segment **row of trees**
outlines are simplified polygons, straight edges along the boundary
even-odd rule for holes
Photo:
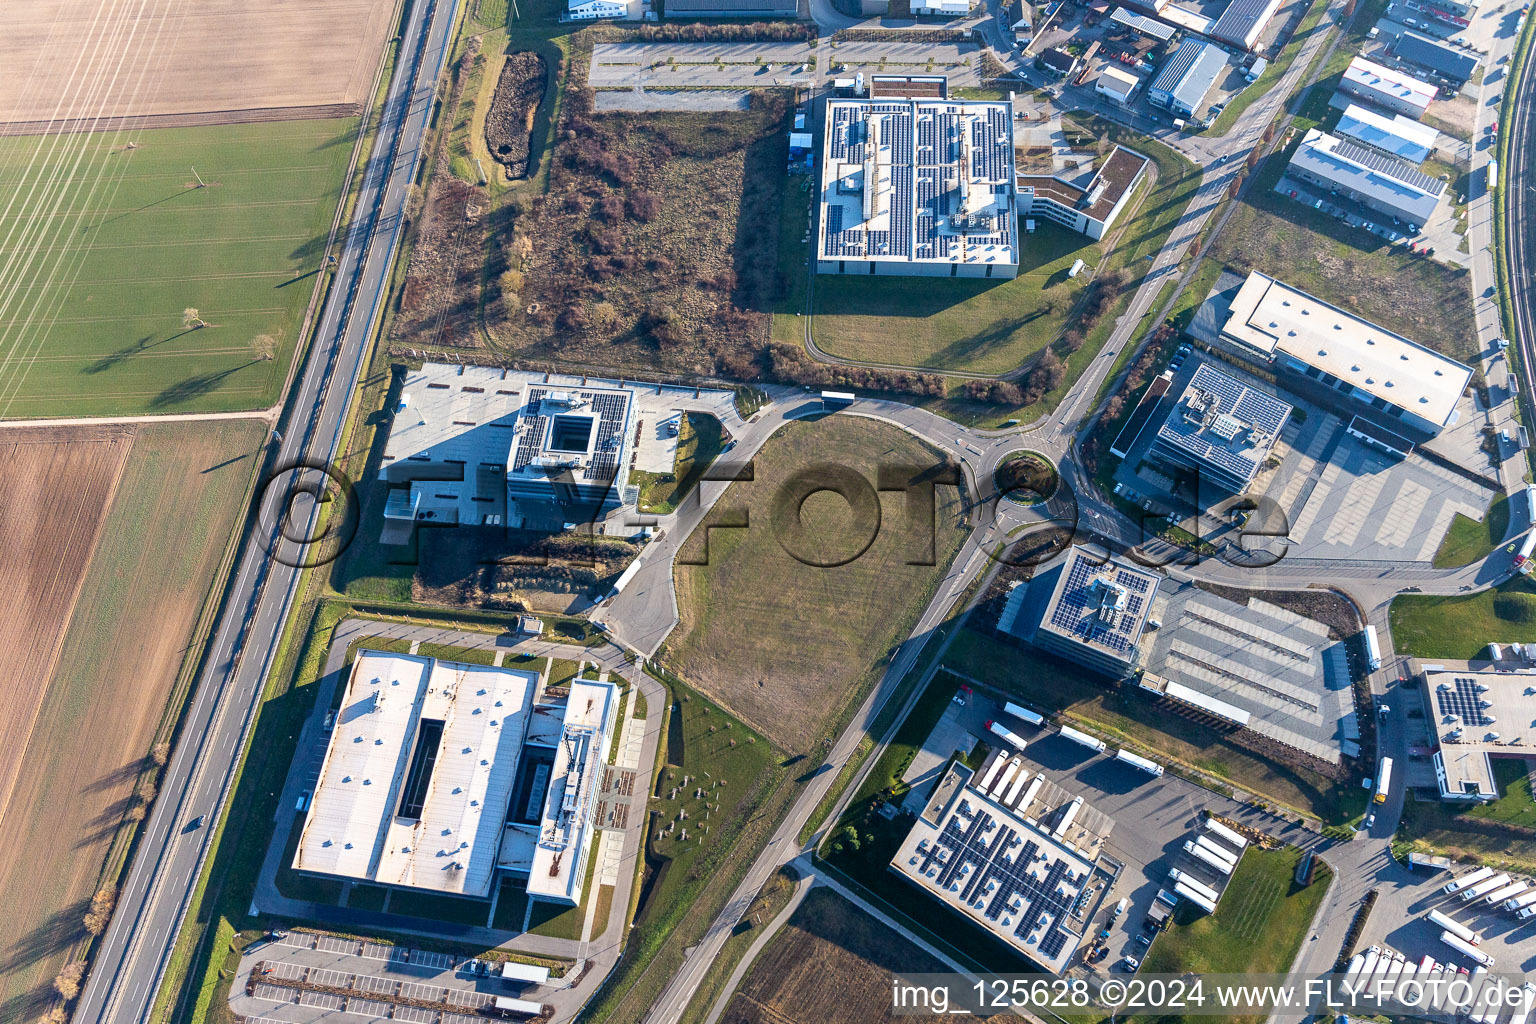
[[[816,388],[851,388],[941,398],[946,392],[945,378],[937,374],[822,363],[812,359],[801,346],[785,343],[772,343],[768,349],[769,372],[772,377],[781,382]]]

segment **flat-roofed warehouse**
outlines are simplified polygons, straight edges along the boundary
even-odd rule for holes
[[[1536,743],[1536,665],[1520,648],[1536,653],[1530,645],[1499,645],[1500,661],[1426,663],[1418,660],[1409,663],[1412,672],[1419,676],[1426,713],[1436,747],[1433,759],[1441,799],[1468,802],[1486,802],[1500,797],[1492,762],[1493,757],[1529,758]]]
[[[1421,119],[1437,95],[1437,89],[1429,83],[1361,56],[1354,57],[1342,75],[1338,89],[1342,93],[1365,101],[1388,111],[1402,114],[1417,120]]]
[[[1291,177],[1346,197],[1384,216],[1396,218],[1406,224],[1423,225],[1429,222],[1445,190],[1446,182],[1425,173],[1406,161],[1352,141],[1312,129],[1306,135],[1292,156],[1286,173]]]
[[[1232,0],[1225,9],[1216,19],[1207,33],[1213,38],[1249,50],[1253,49],[1266,28],[1281,6],[1281,0]]]
[[[1219,339],[1246,354],[1258,356],[1289,376],[1281,382],[1329,399],[1329,404],[1380,422],[1396,430],[1427,439],[1457,419],[1456,402],[1471,380],[1472,368],[1256,271],[1250,273],[1233,299]]]
[[[1192,583],[1167,580],[1157,593],[1149,614],[1161,625],[1143,642],[1140,686],[1232,726],[1241,726],[1285,746],[1336,765],[1344,754],[1358,755],[1360,732],[1354,708],[1346,650],[1342,643],[1330,639],[1326,625],[1254,597],[1239,602],[1202,589]]]
[[[915,98],[903,100],[831,100],[827,105],[821,188],[817,272],[1014,278],[1018,271],[1018,226],[1014,201],[1015,173],[1011,104],[1004,102]]]
[[[529,898],[578,904],[596,822],[595,793],[614,728],[618,688],[613,682],[582,679],[565,688],[541,687],[538,673],[362,649],[356,654],[292,863],[294,871],[472,897],[487,897],[500,876],[525,878]]]
[[[1079,547],[1073,547],[1064,560],[1012,589],[1004,604],[998,623],[999,630],[1019,637],[1059,655],[1116,678],[1128,676],[1139,659],[1139,646],[1160,577],[1129,563],[1115,559],[1104,560]]]
[[[1218,341],[1242,354],[1272,363],[1283,387],[1345,413],[1379,424],[1414,441],[1427,440],[1458,419],[1457,403],[1471,381],[1472,368],[1256,271],[1251,272],[1233,299]]]
[[[1433,127],[1399,114],[1388,117],[1359,104],[1351,103],[1344,109],[1336,129],[1337,134],[1348,137],[1388,154],[1417,165],[1429,158],[1438,144],[1439,134]]]
[[[1477,57],[1447,44],[1411,30],[1402,31],[1393,47],[1393,56],[1402,61],[1433,71],[1454,82],[1465,82],[1471,78],[1479,63]]]
[[[1121,25],[1139,34],[1165,43],[1171,40],[1177,33],[1177,28],[1155,18],[1133,12],[1123,7],[1116,7],[1110,18],[1111,25]]]
[[[1147,99],[1153,106],[1172,111],[1177,116],[1189,117],[1194,115],[1217,80],[1227,70],[1228,54],[1215,44],[1193,39],[1186,39],[1165,63],[1148,88]]]
[[[575,905],[581,900],[592,823],[607,742],[612,733],[616,715],[618,690],[612,683],[582,680],[572,681],[551,772],[548,798],[529,872],[527,891],[531,897]]]
[[[1198,472],[1201,478],[1239,495],[1246,490],[1272,451],[1282,428],[1291,415],[1292,406],[1236,379],[1207,363],[1200,365],[1159,430],[1150,453],[1153,459]]]
[[[294,869],[377,883],[474,896],[487,896],[495,875],[498,849],[538,681],[535,673],[364,650],[354,662],[293,861]]]
[[[1089,830],[1107,835],[1109,819],[1054,786],[1065,797],[1043,811],[1044,817],[1025,817],[1040,807],[1039,786],[1033,786],[1030,797],[1011,806],[996,792],[981,790],[971,769],[956,761],[942,777],[890,863],[892,869],[930,895],[1050,973],[1063,973],[1078,949],[1088,923],[1078,906],[1093,872],[1093,857],[1066,837],[1084,830],[1079,821],[1091,823]]]

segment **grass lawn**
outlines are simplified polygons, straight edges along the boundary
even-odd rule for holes
[[[781,185],[781,199],[778,241],[778,272],[781,284],[781,296],[775,305],[771,333],[772,341],[802,344],[808,268],[808,263],[814,248],[814,239],[811,233],[811,219],[816,192],[812,186],[816,178],[806,175],[786,175]]]
[[[1106,680],[1070,664],[1036,653],[1031,647],[1008,644],[990,632],[968,627],[954,638],[943,665],[1052,711],[1077,724],[1085,724],[1114,742],[1128,744],[1160,760],[1180,763],[1336,825],[1364,813],[1365,791],[1347,783],[1335,783],[1312,772],[1270,761],[1234,743],[1220,732],[1155,704],[1134,687],[1113,689]]]
[[[1513,824],[1536,829],[1536,802],[1533,797],[1530,775],[1531,765],[1527,758],[1492,758],[1495,781],[1501,796],[1492,802],[1470,806],[1466,812],[1468,817]]]
[[[576,678],[579,666],[577,662],[565,659],[553,658],[550,662],[548,681],[548,686],[567,686]]]
[[[1392,602],[1390,615],[1394,646],[1401,653],[1422,658],[1475,659],[1491,639],[1501,642],[1536,642],[1536,623],[1503,617],[1499,613],[1506,608],[1497,598],[1505,594],[1536,595],[1536,589],[1529,577],[1518,576],[1492,589],[1466,596],[1401,595]]]
[[[1250,105],[1276,86],[1294,62],[1303,44],[1314,32],[1327,30],[1326,25],[1320,28],[1319,24],[1328,5],[1324,0],[1313,0],[1312,8],[1303,19],[1298,29],[1276,59],[1270,63],[1262,75],[1230,100],[1207,133],[1214,136],[1225,136],[1235,124],[1238,118]]]
[[[640,487],[640,511],[650,513],[665,514],[674,511],[688,493],[698,482],[704,472],[720,453],[723,441],[723,428],[719,420],[709,414],[689,413],[682,417],[673,472],[664,474],[633,471],[629,480]]]
[[[1285,168],[1290,151],[1283,151],[1265,161],[1228,224],[1211,245],[1210,254],[1241,274],[1256,269],[1347,310],[1462,361],[1474,362],[1477,354],[1469,278],[1465,272],[1408,253],[1404,247],[1389,244],[1384,238],[1352,227],[1274,191]]]
[[[831,355],[856,360],[908,366],[996,373],[1012,371],[1059,336],[1088,278],[1068,279],[1067,272],[1077,258],[1097,267],[1103,254],[1098,242],[1041,218],[1034,234],[1021,237],[1019,276],[1011,281],[968,278],[924,280],[920,287],[907,277],[819,274],[814,284],[814,333],[818,346]]]
[[[757,454],[755,480],[733,483],[705,523],[747,520],[747,528],[698,528],[682,547],[675,571],[681,621],[666,662],[675,670],[788,750],[803,751],[816,739],[823,724],[845,707],[869,673],[907,633],[961,542],[959,489],[946,484],[933,488],[934,509],[913,521],[903,492],[873,490],[880,467],[909,467],[920,472],[944,463],[938,452],[895,427],[866,419],[832,416],[787,424]],[[799,503],[785,484],[821,463],[846,467],[861,477],[862,490],[844,484],[859,502],[857,513],[841,495],[820,488]]]
[[[1503,794],[1500,799],[1482,807],[1461,807],[1436,800],[1417,800],[1411,792],[1404,805],[1403,817],[1394,841],[1403,850],[1446,855],[1465,861],[1475,861],[1513,871],[1536,874],[1536,840],[1529,831],[1536,821],[1531,809],[1531,791],[1527,783],[1516,783],[1512,776],[1517,770],[1523,773],[1525,760],[1494,759],[1495,772]]]
[[[1457,513],[1434,558],[1433,564],[1437,569],[1463,566],[1486,557],[1501,543],[1509,525],[1508,494],[1501,493],[1496,496],[1481,522]]]
[[[0,211],[0,255],[16,262],[7,279],[23,289],[0,318],[5,359],[23,368],[8,387],[0,416],[73,416],[250,409],[273,404],[284,381],[342,189],[358,121],[346,118],[78,134],[56,150],[27,135],[0,139],[0,188],[18,200]]]
[[[1320,863],[1310,887],[1298,888],[1292,879],[1302,852],[1293,846],[1267,851],[1251,848],[1244,855],[1214,915],[1207,915],[1184,900],[1176,913],[1174,923],[1155,939],[1141,970],[1150,973],[1283,973],[1288,970],[1328,889],[1332,870]]]
[[[521,931],[529,900],[526,891],[526,881],[519,879],[503,878],[491,926],[500,930]]]
[[[348,908],[373,911],[382,911],[391,891],[385,887],[360,884],[354,884],[349,892],[347,903]]]

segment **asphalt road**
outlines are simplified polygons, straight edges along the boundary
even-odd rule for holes
[[[259,519],[247,536],[178,742],[121,893],[117,911],[102,942],[73,1018],[76,1024],[143,1022],[149,1015],[214,833],[300,573],[296,567],[319,505],[301,489],[318,489],[319,473],[283,475],[259,493]],[[332,289],[278,439],[276,467],[291,466],[306,458],[326,463],[333,457],[400,237],[407,186],[414,179],[438,75],[446,58],[457,0],[415,0],[354,219],[339,253]]]

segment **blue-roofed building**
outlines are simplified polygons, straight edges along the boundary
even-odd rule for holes
[[[1190,38],[1182,43],[1160,70],[1148,90],[1148,100],[1153,106],[1167,110],[1180,117],[1192,117],[1214,84],[1227,68],[1228,58],[1227,52],[1213,44]]]
[[[1075,546],[1064,561],[1036,575],[1026,584],[1015,587],[1005,602],[997,629],[1114,678],[1129,676],[1138,662],[1140,642],[1160,577],[1129,562],[1101,558]]]
[[[1429,70],[1455,82],[1464,82],[1470,79],[1478,65],[1477,57],[1462,50],[1411,30],[1405,30],[1398,38],[1392,53],[1398,60]]]
[[[1292,406],[1206,364],[1200,365],[1160,429],[1148,455],[1153,459],[1183,470],[1199,472],[1201,480],[1238,495],[1248,488],[1272,451],[1280,431],[1292,412]]]
[[[1438,143],[1439,133],[1432,127],[1399,114],[1387,117],[1359,104],[1352,103],[1344,110],[1336,130],[1337,134],[1357,141],[1388,154],[1417,165],[1428,159]]]
[[[1366,146],[1312,128],[1292,156],[1287,173],[1293,179],[1350,199],[1384,216],[1420,226],[1427,223],[1446,188],[1446,182],[1426,174],[1410,163]]]

